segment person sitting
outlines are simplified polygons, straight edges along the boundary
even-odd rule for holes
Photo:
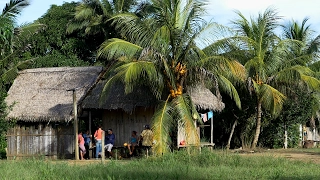
[[[115,139],[115,135],[113,133],[112,129],[108,129],[107,133],[108,133],[105,137],[105,148],[109,154],[109,158],[113,157],[112,156],[112,151],[111,151],[114,144]]]
[[[136,131],[132,131],[132,133],[130,139],[130,143],[128,144],[129,154],[132,155],[134,151],[135,147],[136,145],[137,147],[138,141],[137,133]]]

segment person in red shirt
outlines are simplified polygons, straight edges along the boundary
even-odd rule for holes
[[[102,131],[101,126],[100,124],[94,135],[95,141],[96,139],[95,145],[96,143],[96,149],[95,158],[98,159],[98,156],[101,155],[102,149],[102,135],[103,129]]]
[[[80,156],[82,161],[84,159],[84,155],[86,152],[86,150],[84,144],[84,142],[85,144],[84,139],[82,135],[82,133],[81,131],[78,135],[78,142],[80,150]]]

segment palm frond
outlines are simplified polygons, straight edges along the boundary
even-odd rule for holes
[[[1,78],[2,82],[1,83],[5,84],[12,83],[13,81],[18,75],[19,70],[22,70],[27,68],[30,67],[31,63],[36,59],[34,58],[35,59],[25,60],[27,61],[22,61],[18,63],[13,66],[8,68],[8,69],[1,73]]]
[[[102,43],[98,51],[97,57],[105,58],[108,60],[117,59],[120,57],[125,56],[128,58],[133,58],[138,55],[137,54],[137,53],[142,51],[143,48],[139,46],[129,42],[121,39],[114,38],[112,39],[106,40],[106,41]]]
[[[29,5],[29,1],[27,0],[10,0],[10,2],[6,4],[3,10],[1,15],[0,16],[3,17],[8,18],[13,20],[20,14],[21,14],[22,9]]]
[[[255,81],[254,82],[256,89],[256,91],[259,95],[259,101],[262,102],[262,106],[266,109],[267,109],[271,110],[271,114],[275,116],[279,115],[280,111],[281,112],[283,105],[284,102],[286,98],[285,95],[278,91],[278,90],[267,84],[257,85]],[[258,87],[260,88],[257,88]]]
[[[162,27],[163,26],[158,26],[155,21],[152,21],[147,19],[142,21],[138,16],[132,13],[121,13],[123,14],[119,14],[115,15],[111,18],[109,20],[118,32],[129,41],[140,46],[144,46],[145,47],[150,46],[150,40],[153,39],[154,33],[157,32],[157,29]]]
[[[170,97],[171,96],[169,96],[166,101],[159,104],[152,118],[152,122],[153,126],[152,128],[153,132],[153,137],[156,143],[155,143],[153,147],[154,149],[154,153],[157,155],[162,155],[163,153],[170,152],[170,147],[169,147],[171,142],[170,137],[171,128],[173,125],[174,118],[173,120],[172,113],[173,109],[170,102],[168,101]]]
[[[163,78],[161,74],[159,74],[157,69],[154,63],[150,61],[144,61],[140,60],[140,61],[127,62],[114,69],[115,76],[114,74],[107,82],[103,90],[101,98],[103,101],[106,97],[105,94],[107,94],[108,90],[109,90],[111,85],[115,82],[120,81],[125,84],[125,93],[127,94],[132,92],[135,86],[142,85],[142,84],[150,87],[152,89],[150,89],[156,97],[156,98],[160,99],[164,85],[163,84]]]
[[[187,145],[194,145],[199,146],[200,144],[200,138],[197,132],[197,130],[195,124],[195,119],[193,119],[193,115],[191,113],[190,108],[191,110],[193,105],[191,99],[187,94],[183,94],[183,95],[178,96],[172,101],[173,107],[178,116],[178,125],[181,127],[177,127],[184,130],[184,135],[186,139],[184,139]]]
[[[219,84],[219,88],[223,89],[221,90],[223,91],[229,95],[235,102],[238,108],[241,109],[241,101],[238,93],[235,87],[234,86],[228,79],[221,75],[220,76],[219,74],[217,79]]]
[[[318,79],[314,77],[305,75],[301,75],[301,79],[308,87],[310,89],[313,91],[318,91],[319,93],[320,89],[320,83],[319,79]]]
[[[316,73],[307,67],[303,66],[293,66],[289,68],[286,68],[278,72],[275,77],[275,81],[279,83],[284,83],[289,85],[291,84],[295,84],[303,82],[308,87],[312,90],[318,90],[320,86],[320,82],[316,77]]]

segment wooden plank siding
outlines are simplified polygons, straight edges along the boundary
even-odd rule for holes
[[[62,126],[60,125],[55,127],[54,125],[41,124],[33,123],[33,125],[17,125],[13,128],[10,129],[7,133],[7,159],[20,159],[26,157],[44,157],[52,159],[63,158],[72,158],[74,153],[74,137],[72,124],[71,126]]]
[[[104,130],[111,128],[116,137],[115,146],[123,146],[124,143],[129,141],[131,134],[132,131],[137,131],[137,133],[138,137],[144,128],[144,125],[149,124],[151,124],[151,119],[154,113],[154,108],[152,108],[136,107],[135,111],[131,113],[127,113],[121,110],[111,110],[113,111],[105,110],[103,111],[102,124]]]

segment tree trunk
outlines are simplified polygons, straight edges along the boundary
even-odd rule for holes
[[[256,125],[256,129],[254,139],[251,146],[252,149],[255,149],[257,145],[258,139],[260,134],[261,122],[261,117],[262,111],[261,106],[261,102],[258,102],[257,106],[257,110]]]
[[[226,149],[227,147],[227,150],[229,150],[232,137],[233,136],[234,130],[237,124],[237,119],[236,119],[233,124],[229,137],[227,145]]]

